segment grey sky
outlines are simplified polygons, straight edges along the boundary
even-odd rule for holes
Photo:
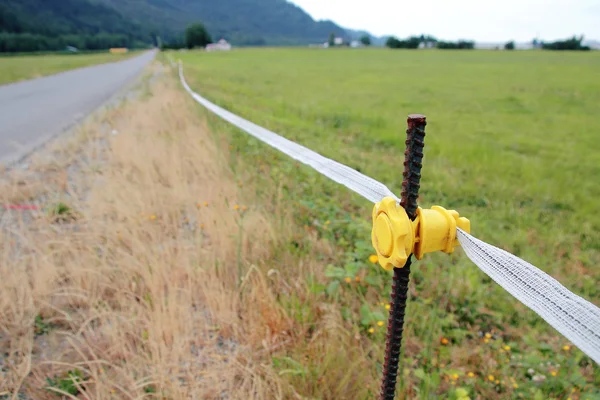
[[[462,39],[472,39],[482,42],[503,42],[510,39],[520,41],[530,41],[536,36],[544,40],[559,39],[582,34],[588,39],[600,39],[600,0],[494,0],[490,1],[472,0],[416,0],[410,1],[392,0],[291,0],[317,19],[330,19],[344,27],[355,29],[365,29],[376,35],[395,35],[401,37],[422,33],[431,34],[441,39],[451,40]]]

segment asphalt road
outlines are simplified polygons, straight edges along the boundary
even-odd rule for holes
[[[9,163],[19,159],[51,138],[67,129],[99,107],[119,91],[123,86],[132,81],[155,56],[155,52],[148,52],[134,58],[119,62],[87,67],[33,80],[0,86],[0,163]]]

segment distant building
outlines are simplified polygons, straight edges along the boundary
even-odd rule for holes
[[[431,41],[425,41],[427,42],[422,42],[420,43],[418,48],[421,49],[430,49],[434,48],[436,43]]]
[[[217,43],[213,43],[206,46],[206,51],[230,51],[232,48],[231,44],[230,44],[224,39],[220,39]]]
[[[77,48],[73,46],[67,46],[66,49],[66,51],[75,53],[79,51],[78,48]]]
[[[344,44],[344,39],[339,37],[337,37],[334,39],[334,43],[336,46],[340,46]]]
[[[360,41],[354,40],[352,42],[351,40],[350,47],[353,48],[359,48],[363,46],[363,45]]]

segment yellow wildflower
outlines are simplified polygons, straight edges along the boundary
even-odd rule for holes
[[[350,277],[346,277],[345,280],[346,283],[350,283],[351,282],[351,278]]]
[[[520,386],[516,383],[512,383],[514,384],[512,385],[514,389],[518,389],[519,387]]]
[[[443,345],[447,345],[449,344],[449,340],[447,338],[443,337],[442,339],[441,337],[440,343]]]
[[[205,225],[204,224],[200,224],[200,228],[203,229],[204,229]]]
[[[459,378],[458,373],[457,375],[456,373],[452,375],[452,379],[455,380],[457,380]]]
[[[494,380],[495,382],[495,378],[494,376],[490,374],[489,376],[488,374],[488,380],[493,382]]]
[[[384,324],[384,322],[382,321],[378,321],[377,324],[379,327],[383,326]]]
[[[467,375],[469,378],[472,378],[476,375],[472,372],[468,372]]]
[[[557,376],[557,371],[551,371],[551,375],[554,377]]]
[[[197,208],[201,208],[202,204],[200,203],[198,203],[196,204]]]
[[[505,345],[504,348],[505,351],[510,351],[511,349],[511,347],[507,345]]]
[[[153,221],[157,219],[156,215],[151,215],[150,217],[150,221],[151,220]]]
[[[391,306],[390,304],[386,304],[385,307],[386,310],[390,310]]]
[[[204,206],[207,207],[208,207],[209,203],[208,202],[204,202]]]
[[[487,343],[485,344],[489,343],[489,339],[485,338],[487,339],[484,339],[484,343]]]
[[[370,333],[374,333],[375,329],[374,331],[374,328],[371,328],[367,331]]]
[[[233,208],[235,209],[233,210],[237,210],[236,211],[240,209],[240,206],[236,204]]]
[[[330,219],[329,221],[328,219],[325,223],[325,225],[330,225],[331,223]]]
[[[485,338],[490,339],[492,338],[492,335],[490,333],[486,333],[485,336]]]
[[[564,347],[563,345],[563,350],[565,351],[569,351],[571,347],[569,345],[565,345]]]
[[[501,383],[500,380],[496,380],[495,383],[495,384],[499,385]]]
[[[374,264],[376,264],[378,261],[378,256],[374,254],[370,256],[369,257],[369,261]]]

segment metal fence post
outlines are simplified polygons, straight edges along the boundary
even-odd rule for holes
[[[393,400],[395,396],[397,378],[404,324],[406,305],[408,296],[409,278],[412,257],[409,257],[404,268],[394,268],[394,270],[386,344],[385,357],[380,395],[381,400]],[[401,205],[405,210],[410,219],[414,221],[416,217],[418,195],[420,184],[426,121],[426,116],[413,114],[408,116],[408,124],[402,188],[401,199]]]

